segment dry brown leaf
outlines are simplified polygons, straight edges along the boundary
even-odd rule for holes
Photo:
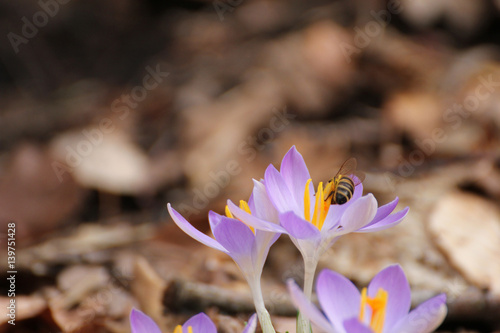
[[[57,285],[58,289],[52,288],[47,288],[45,293],[53,319],[63,332],[93,332],[105,322],[114,319],[121,319],[128,316],[130,310],[135,303],[129,293],[122,286],[122,279],[115,280],[106,269],[101,266],[79,265],[68,268],[58,275]]]
[[[99,251],[125,245],[142,240],[151,238],[153,234],[153,226],[148,224],[133,226],[123,223],[113,225],[87,224],[79,226],[70,236],[58,236],[32,247],[24,249],[18,252],[18,266],[35,271],[43,275],[46,265],[64,262],[71,262],[77,260],[81,260],[81,256],[90,255],[99,255]]]
[[[46,296],[48,301],[48,305],[54,321],[63,332],[76,332],[88,329],[92,326],[91,322],[95,316],[95,312],[90,309],[83,309],[83,312],[79,309],[73,311],[69,311],[64,308],[64,295],[55,288],[46,289]]]
[[[244,2],[234,14],[241,22],[245,27],[245,31],[247,29],[253,33],[260,33],[267,32],[278,29],[288,21],[290,20],[293,9],[287,5],[286,1],[266,0],[255,0],[257,1]]]
[[[163,304],[162,304],[164,292],[166,287],[166,281],[162,279],[148,261],[144,257],[138,256],[134,264],[134,278],[131,283],[132,293],[138,301],[140,305],[140,309],[146,313],[157,322],[160,327],[162,327],[164,322],[163,313]]]
[[[310,66],[315,75],[337,86],[346,86],[350,84],[354,77],[355,70],[353,62],[344,54],[341,46],[352,42],[348,32],[342,27],[328,20],[315,23],[304,30],[303,43],[302,50],[304,59],[300,59]]]
[[[487,11],[487,6],[486,1],[474,0],[449,0],[439,1],[423,0],[419,1],[403,0],[403,10],[401,14],[404,17],[414,25],[421,28],[429,26],[436,23],[439,19],[444,17],[446,22],[452,29],[465,35],[469,34],[478,30],[484,22]]]
[[[57,277],[57,285],[64,295],[61,306],[67,309],[81,302],[91,293],[105,286],[110,280],[110,276],[105,268],[100,266],[76,265],[68,268],[61,272]]]
[[[442,118],[441,114],[443,107],[441,100],[436,95],[428,93],[412,92],[406,92],[393,95],[386,105],[387,116],[389,121],[395,127],[410,134],[414,138],[419,139],[432,138],[434,129],[441,127]]]
[[[119,129],[115,129],[111,119],[108,126],[90,127],[61,134],[52,142],[51,147],[54,155],[60,162],[57,166],[60,175],[70,171],[78,183],[85,187],[94,188],[111,193],[122,194],[136,194],[141,193],[147,189],[150,163],[147,157],[141,149],[133,143],[130,137]]]
[[[482,198],[472,194],[457,192],[453,192],[441,198],[437,204],[429,219],[429,229],[435,239],[437,244],[444,252],[453,264],[469,281],[482,288],[488,288],[494,295],[500,295],[500,212],[495,205]]]
[[[83,299],[81,303],[70,309],[65,308],[66,296],[54,288],[46,289],[46,295],[53,320],[63,332],[96,332],[97,327],[101,327],[103,322],[109,321],[117,318],[121,319],[127,317],[134,303],[133,298],[110,279],[106,285]]]

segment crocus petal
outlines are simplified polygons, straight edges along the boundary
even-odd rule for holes
[[[212,231],[218,224],[221,220],[223,216],[213,211],[209,211],[208,216],[210,227]]]
[[[263,220],[253,215],[249,214],[235,205],[232,201],[228,200],[227,204],[232,214],[240,220],[246,224],[260,230],[281,233],[286,233],[286,230],[278,224],[272,223],[266,220]]]
[[[359,292],[354,284],[342,275],[332,271],[325,269],[319,274],[317,281],[316,293],[317,293],[319,302],[322,308],[329,320],[335,327],[338,332],[345,332],[343,326],[343,322],[348,319],[359,316],[361,297]]]
[[[213,333],[217,333],[217,330],[215,325],[208,316],[204,313],[200,313],[192,317],[187,321],[185,323],[182,327],[183,328],[183,332],[188,332],[188,327],[191,326],[193,331],[194,332]]]
[[[279,224],[278,213],[267,194],[266,189],[263,183],[258,181],[254,180],[254,185],[252,193],[253,202],[255,207],[252,211],[252,215],[253,214],[260,219]]]
[[[281,213],[289,211],[294,211],[299,215],[299,207],[296,203],[293,195],[281,175],[271,164],[266,170],[265,175],[265,185],[267,193],[269,197],[273,203],[276,209]]]
[[[352,318],[344,321],[344,328],[346,332],[351,333],[373,333],[373,331],[369,328],[363,324],[356,318]]]
[[[398,322],[391,330],[390,333],[427,333],[432,332],[439,327],[439,326],[443,321],[447,313],[446,300],[446,294],[441,294],[428,300],[421,304]]]
[[[296,203],[303,212],[304,206],[304,192],[307,181],[311,178],[303,157],[293,145],[284,157],[281,164],[280,172],[284,180],[291,192],[294,198]],[[312,186],[310,191],[312,193]]]
[[[384,219],[391,214],[394,210],[398,203],[399,199],[397,196],[393,201],[389,203],[379,207],[375,216],[372,221],[365,226],[366,227],[375,224]]]
[[[296,308],[307,318],[316,325],[323,330],[327,332],[334,332],[333,326],[332,326],[321,312],[309,301],[301,290],[293,280],[289,279],[287,282],[288,289],[290,293],[292,301]]]
[[[187,234],[196,240],[204,244],[205,245],[223,252],[227,253],[227,250],[220,244],[215,240],[208,236],[202,233],[195,228],[186,220],[176,210],[172,208],[170,204],[167,204],[168,210],[172,218],[179,228]]]
[[[130,321],[131,329],[132,333],[161,333],[160,329],[154,321],[148,316],[142,312],[136,309],[132,309],[130,316]]]
[[[368,287],[368,297],[375,297],[379,289],[382,289],[388,292],[388,298],[386,310],[385,327],[391,327],[399,320],[408,314],[411,304],[411,292],[410,287],[402,268],[398,265],[391,265],[378,273],[371,281]]]
[[[255,314],[253,314],[249,319],[242,333],[254,333],[256,329],[257,325],[257,315]]]
[[[377,202],[372,193],[360,198],[348,207],[342,216],[340,222],[340,226],[342,226],[341,233],[344,234],[355,231],[361,228],[371,221],[374,217],[376,213],[377,207]]]
[[[400,211],[395,213],[388,216],[382,220],[374,224],[371,224],[362,228],[355,232],[371,232],[383,230],[387,229],[396,225],[399,224],[408,213],[409,211],[409,207],[406,207],[406,208]]]
[[[251,255],[253,246],[254,246],[255,236],[248,226],[238,220],[225,217],[221,217],[221,221],[217,225],[212,231],[217,241],[227,250],[229,255],[236,254],[234,255],[246,254]]]
[[[320,237],[320,232],[318,228],[313,225],[309,222],[301,218],[291,211],[286,213],[280,214],[280,220],[283,227],[288,233],[292,237],[298,239],[312,239]]]
[[[247,203],[249,207],[251,212],[256,212],[256,207],[254,197],[253,191],[250,195],[249,199],[248,199]],[[254,178],[253,181],[255,182]],[[255,189],[255,184],[254,187]]]

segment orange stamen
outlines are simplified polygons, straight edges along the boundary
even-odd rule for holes
[[[359,319],[362,323],[364,321],[365,309],[367,305],[372,309],[372,313],[370,321],[370,328],[376,333],[382,333],[384,325],[385,320],[387,303],[388,299],[388,292],[380,288],[377,293],[375,297],[372,298],[367,296],[367,289],[363,288],[361,295],[361,305]]]

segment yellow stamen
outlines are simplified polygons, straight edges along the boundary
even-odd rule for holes
[[[252,214],[249,206],[247,202],[243,200],[240,200],[240,206],[239,204],[240,209],[244,210],[246,212],[251,215]],[[248,226],[254,234],[255,234],[255,229],[253,227],[249,226]]]
[[[306,220],[309,221],[310,221],[310,193],[309,186],[312,180],[313,179],[309,179],[306,183],[304,194],[304,215]]]
[[[234,218],[233,215],[229,209],[228,205],[226,205],[225,209],[225,213],[228,218]]]
[[[240,200],[240,204],[239,207],[246,212],[250,214],[251,214],[251,211],[248,204],[244,200]],[[225,208],[225,213],[227,217],[231,218],[235,218],[231,212],[227,204]],[[247,225],[251,230],[255,235],[255,229],[252,227]],[[176,333],[178,332],[173,332]]]
[[[309,186],[312,180],[310,178],[306,183],[304,194],[304,218],[308,221],[314,225],[320,230],[323,226],[331,204],[330,200],[324,200],[325,193],[331,189],[331,185],[327,183],[326,189],[323,189],[323,183],[321,182],[319,183],[315,198],[314,209],[312,219],[311,218],[311,210],[310,193]]]
[[[367,302],[367,288],[363,288],[361,294],[361,305],[360,310],[359,319],[362,323],[364,320],[365,310]]]
[[[243,200],[240,200],[240,204],[239,207],[243,210],[249,214],[251,214],[251,211],[247,202]]]
[[[311,221],[313,225],[315,225],[320,231],[321,229],[319,225],[320,206],[322,201],[323,185],[321,181],[318,186],[318,190],[316,194],[316,198],[315,202],[314,209],[313,217]]]
[[[366,288],[363,288],[361,295],[361,306],[359,319],[363,322],[365,313],[364,312],[367,304],[372,310],[372,314],[370,322],[370,328],[376,333],[381,333],[383,330],[386,313],[386,310],[388,298],[388,292],[380,288],[377,292],[376,296],[372,298],[367,296]]]
[[[321,230],[329,210],[331,203],[331,201],[329,200],[322,200],[321,204],[320,221],[320,227],[319,229]],[[318,190],[319,194],[317,195],[323,198],[324,194],[326,191],[326,189],[325,188],[325,192],[319,192],[319,188]],[[327,187],[328,189],[328,184]]]
[[[182,327],[181,325],[177,325],[175,328],[173,333],[183,333],[182,331]]]
[[[193,330],[191,326],[189,326],[188,329],[188,333],[193,333]]]

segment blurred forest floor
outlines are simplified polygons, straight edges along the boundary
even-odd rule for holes
[[[343,161],[352,156],[358,158],[358,168],[366,172],[365,193],[373,192],[381,205],[399,196],[401,207],[410,206],[410,213],[400,226],[378,233],[346,235],[323,257],[320,265],[338,271],[363,286],[385,265],[400,262],[410,280],[415,304],[442,291],[448,294],[449,314],[439,332],[500,332],[500,1],[473,0],[329,1],[242,0],[188,1],[78,0],[0,1],[0,25],[5,37],[0,42],[0,250],[1,280],[7,279],[7,223],[16,223],[16,327],[7,324],[8,316],[0,317],[0,332],[129,332],[128,314],[133,305],[151,315],[167,333],[191,315],[205,310],[223,332],[239,332],[253,310],[249,289],[231,258],[202,246],[178,230],[166,212],[167,201],[203,232],[208,230],[207,211],[223,212],[226,200],[248,199],[254,179],[261,179],[269,162],[279,166],[282,156],[294,144],[303,155],[315,182],[330,180]],[[279,331],[293,330],[295,313],[283,283],[288,277],[302,282],[301,256],[284,235],[272,248],[264,273],[264,295]],[[9,303],[7,283],[0,294],[2,309]]]

